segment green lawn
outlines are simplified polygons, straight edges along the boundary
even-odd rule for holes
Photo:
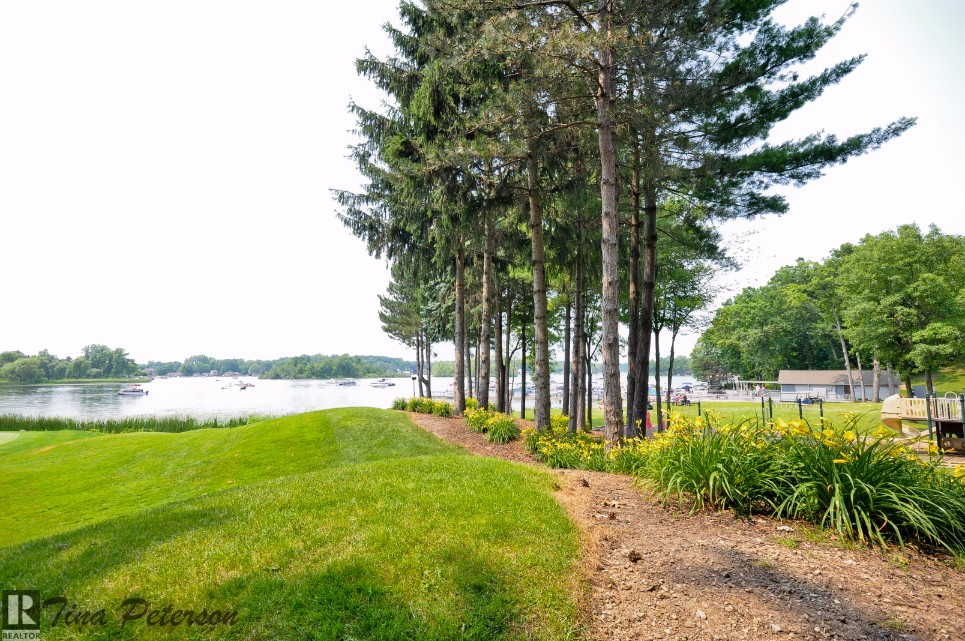
[[[844,424],[852,415],[856,416],[860,430],[875,430],[880,424],[880,403],[835,403],[824,403],[824,417],[836,424]],[[721,415],[723,421],[737,423],[747,419],[762,418],[760,401],[746,402],[703,401],[700,406],[701,412],[711,411]],[[799,418],[797,404],[783,404],[775,401],[773,405],[773,418],[790,420]],[[698,406],[695,401],[690,407],[662,406],[663,412],[674,411],[693,418],[697,415]],[[803,405],[803,418],[815,424],[820,420],[820,409],[818,405]],[[593,412],[593,428],[602,427],[604,420],[603,411]],[[532,420],[534,411],[529,407],[525,418]],[[652,422],[656,422],[656,406],[650,412]],[[551,409],[552,416],[560,414],[560,408]],[[768,408],[766,417],[770,419],[770,409]]]
[[[824,403],[823,409],[824,417],[836,425],[842,425],[854,417],[860,429],[866,431],[875,429],[881,425],[880,420],[881,403],[862,402],[858,403],[844,402]],[[759,400],[755,402],[740,402],[706,401],[701,402],[700,409],[703,413],[709,412],[720,414],[725,422],[738,423],[746,419],[762,418],[762,406]],[[773,404],[773,419],[793,420],[800,418],[797,403],[780,403],[775,400]],[[818,404],[801,406],[804,419],[815,425],[820,421],[821,410]],[[698,407],[697,402],[688,407],[670,406],[670,410],[692,417],[697,415]],[[766,419],[771,419],[771,407],[765,403]],[[651,417],[655,416],[652,409]]]
[[[45,611],[44,638],[98,638],[355,639],[558,639],[572,632],[578,625],[574,567],[579,554],[578,533],[552,495],[553,479],[546,473],[498,460],[470,456],[413,426],[404,414],[381,410],[353,409],[315,412],[234,428],[170,434],[153,433],[102,435],[80,432],[27,432],[0,444],[0,468],[7,489],[0,519],[0,582],[5,588],[38,589],[44,597],[61,594],[83,609],[107,608],[107,626],[49,627],[54,611]],[[120,627],[120,602],[135,595],[157,608],[238,610],[238,624],[218,627],[149,627],[142,620]]]

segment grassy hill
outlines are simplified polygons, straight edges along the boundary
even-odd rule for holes
[[[948,367],[950,368],[943,368],[939,371],[933,374],[933,384],[937,393],[942,394],[950,392],[961,393],[965,390],[965,368]],[[913,384],[924,386],[925,382],[924,375],[918,375],[913,378]]]
[[[57,609],[45,609],[43,638],[130,638],[471,639],[564,638],[577,626],[578,610],[573,598],[574,564],[578,555],[578,534],[552,496],[553,480],[547,474],[501,461],[468,456],[413,426],[403,414],[378,410],[356,409],[315,412],[236,428],[182,433],[101,435],[84,432],[26,432],[0,443],[0,466],[8,492],[0,519],[0,586],[41,591],[43,598],[63,594],[77,611],[105,609],[106,625],[49,626]],[[237,610],[237,624],[212,626],[147,626],[145,617],[121,627],[122,601],[134,596],[145,599],[151,608]]]

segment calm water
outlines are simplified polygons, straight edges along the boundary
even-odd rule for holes
[[[306,380],[262,380],[247,377],[240,379],[192,378],[157,379],[142,385],[149,394],[139,397],[121,396],[116,393],[125,385],[111,384],[29,386],[0,386],[0,414],[17,414],[27,416],[54,416],[81,419],[101,419],[151,415],[156,416],[190,416],[198,418],[226,418],[257,414],[278,416],[334,407],[363,406],[389,408],[395,397],[412,395],[412,383],[409,378],[391,379],[397,386],[384,388],[371,387],[372,379],[358,380],[356,386],[340,386],[328,381]],[[253,383],[255,387],[242,390],[238,385],[239,381]],[[439,379],[443,386],[447,386],[452,379]]]
[[[359,406],[389,408],[396,397],[409,397],[413,395],[412,381],[409,377],[390,379],[396,386],[385,388],[371,387],[372,379],[360,379],[355,386],[340,386],[331,381],[305,380],[262,380],[246,377],[241,379],[193,378],[158,379],[142,385],[149,395],[137,397],[120,396],[116,393],[125,385],[117,383],[107,384],[30,386],[0,386],[0,414],[14,414],[28,416],[53,416],[80,419],[103,419],[136,416],[190,416],[201,419],[238,417],[253,414],[279,416],[329,408]],[[433,377],[433,389],[438,396],[449,389],[453,378]],[[674,377],[675,385],[694,381],[689,377]],[[243,390],[237,385],[241,381],[252,383],[256,386]],[[513,404],[519,410],[518,392]],[[554,393],[552,401],[557,405],[560,399]],[[554,375],[553,382],[558,383],[562,378]]]

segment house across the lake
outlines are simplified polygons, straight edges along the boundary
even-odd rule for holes
[[[799,398],[820,398],[830,401],[838,401],[851,400],[852,388],[857,399],[863,401],[861,384],[862,380],[856,368],[851,371],[851,381],[846,370],[780,370],[778,379],[781,389],[781,401],[793,401]],[[880,374],[881,398],[888,396],[892,391],[897,392],[900,381],[883,370]],[[867,400],[872,399],[873,371],[865,370],[863,376]]]

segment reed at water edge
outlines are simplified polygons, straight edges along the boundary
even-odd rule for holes
[[[200,429],[236,427],[265,420],[270,417],[262,416],[251,416],[222,419],[199,420],[191,417],[163,417],[141,416],[118,419],[82,420],[59,417],[31,417],[16,415],[0,415],[0,431],[52,431],[69,430],[92,431],[107,433],[146,432],[162,432],[177,433]]]

